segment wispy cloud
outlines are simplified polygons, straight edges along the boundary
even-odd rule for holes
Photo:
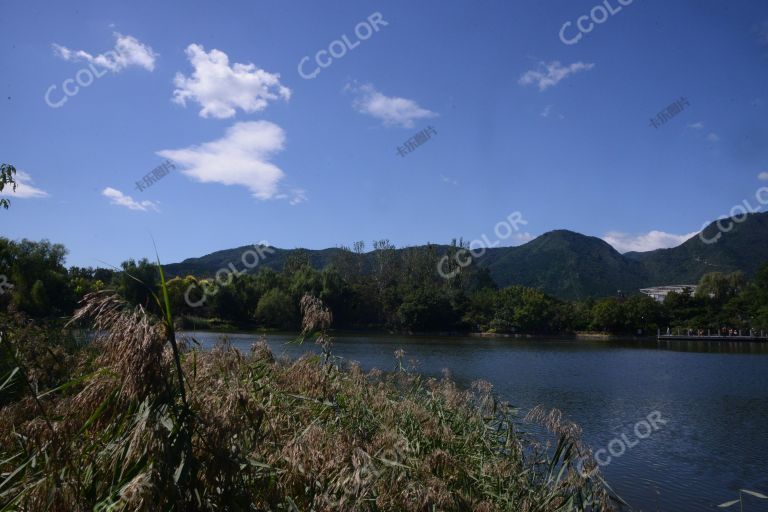
[[[82,50],[73,51],[66,47],[53,43],[54,54],[67,61],[86,61],[115,73],[119,72],[128,67],[133,66],[141,67],[149,71],[154,71],[155,62],[158,55],[149,46],[142,43],[133,36],[124,36],[118,33],[113,33],[116,41],[114,49],[95,56]]]
[[[150,210],[159,211],[156,203],[146,200],[139,202],[135,200],[131,197],[118,190],[111,187],[107,187],[102,191],[102,195],[110,199],[110,204],[126,207],[132,210],[141,211],[148,211]]]
[[[550,114],[553,107],[553,105],[546,105],[540,114],[541,117],[549,117]]]
[[[713,132],[711,132],[706,136],[706,140],[710,142],[716,142],[720,141],[720,136],[717,134]]]
[[[344,89],[358,95],[353,102],[353,107],[360,113],[372,116],[380,120],[387,126],[394,126],[398,125],[404,128],[413,128],[414,121],[436,117],[438,114],[419,106],[414,100],[398,97],[388,97],[376,90],[374,86],[370,84],[359,85],[355,84],[348,84]]]
[[[576,62],[564,67],[559,61],[553,61],[548,63],[541,61],[537,70],[530,70],[520,76],[519,84],[526,86],[527,85],[536,84],[541,92],[558,84],[562,80],[572,74],[593,69],[595,65],[592,63]]]
[[[623,253],[632,251],[643,252],[663,248],[668,248],[675,247],[681,244],[697,234],[696,232],[687,234],[679,235],[656,230],[643,234],[629,234],[615,231],[609,232],[602,239],[613,246],[618,252]]]
[[[276,195],[274,199],[288,199],[290,205],[294,206],[302,203],[308,201],[307,195],[305,190],[301,189],[291,189],[286,193],[281,193]]]
[[[292,189],[289,194],[279,192],[279,183],[285,176],[285,172],[269,161],[273,156],[284,149],[285,141],[285,132],[277,125],[267,121],[239,122],[229,128],[222,138],[196,146],[158,151],[158,155],[172,160],[178,165],[185,167],[181,172],[199,182],[242,186],[247,188],[255,198],[261,200],[291,198],[292,204],[297,204],[306,200],[306,193],[300,189]]]
[[[704,124],[703,122],[698,122],[694,123],[691,123],[687,125],[687,127],[692,129],[699,130],[703,129],[705,125]]]
[[[441,174],[440,177],[442,182],[456,186],[459,184],[458,180],[449,177]]]
[[[1,196],[24,199],[29,198],[40,198],[49,197],[48,193],[32,185],[33,181],[32,177],[26,172],[19,170],[18,169],[14,176],[14,180],[16,184],[15,192],[12,185],[6,185],[0,195]]]
[[[206,52],[202,45],[190,44],[186,50],[186,54],[195,71],[189,77],[177,72],[174,81],[175,87],[173,101],[185,107],[188,101],[194,101],[203,107],[198,114],[203,118],[214,117],[220,119],[234,117],[238,108],[247,113],[251,113],[264,110],[270,102],[280,99],[289,100],[291,96],[291,90],[280,83],[280,74],[270,73],[251,64],[234,63],[231,67],[227,54],[217,49]]]
[[[536,238],[535,236],[528,232],[524,232],[520,233],[515,233],[512,238],[513,240],[519,244],[523,244],[528,242]]]
[[[296,189],[291,191],[291,197],[288,203],[293,206],[308,201],[307,196],[305,190]]]
[[[758,174],[758,179],[764,181],[768,181],[768,171],[764,172],[762,172]]]

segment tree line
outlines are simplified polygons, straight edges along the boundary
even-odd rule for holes
[[[580,331],[595,331],[619,334],[655,334],[657,329],[768,330],[768,263],[749,281],[741,274],[710,273],[702,278],[696,293],[670,293],[662,304],[642,294],[567,301],[560,300],[535,289],[515,285],[498,289],[487,270],[472,263],[439,274],[437,267],[444,255],[435,245],[397,250],[386,240],[373,243],[373,264],[364,264],[365,245],[361,242],[341,251],[325,269],[312,268],[307,252],[296,251],[287,257],[281,271],[258,267],[253,273],[231,275],[219,283],[215,277],[176,276],[167,281],[173,313],[194,325],[284,329],[297,330],[300,324],[299,300],[306,292],[320,298],[333,310],[335,329],[383,329],[401,332],[483,332],[541,334],[562,334]],[[86,293],[108,289],[116,290],[131,303],[156,311],[153,293],[158,293],[160,277],[157,265],[145,259],[125,261],[119,269],[65,267],[66,249],[61,244],[24,240],[17,242],[0,237],[0,274],[8,285],[0,290],[0,308],[18,311],[35,318],[68,317]],[[449,252],[462,249],[455,242]]]

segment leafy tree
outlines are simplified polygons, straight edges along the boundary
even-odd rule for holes
[[[433,245],[396,250],[386,239],[374,243],[374,252],[366,254],[362,243],[356,243],[353,250],[342,249],[328,267],[320,271],[311,266],[307,252],[299,252],[286,261],[282,273],[262,266],[257,273],[234,276],[226,285],[192,276],[170,278],[167,285],[172,309],[178,316],[218,318],[235,324],[256,321],[265,327],[296,328],[299,321],[299,301],[306,293],[319,298],[333,309],[336,327],[386,328],[419,331],[471,330],[537,334],[562,333],[591,329],[614,333],[653,334],[656,329],[676,328],[718,330],[724,327],[768,331],[768,263],[748,283],[741,273],[726,274],[714,273],[703,276],[697,293],[670,293],[663,304],[643,295],[597,300],[563,302],[536,289],[517,285],[498,290],[488,272],[470,260],[457,266],[447,279],[436,270],[442,257],[455,258],[465,244],[460,240],[447,249]],[[156,266],[145,259],[124,261],[121,272],[97,268],[64,268],[65,247],[48,242],[12,241],[0,237],[0,268],[6,281],[0,282],[0,311],[10,305],[32,317],[52,317],[70,314],[78,300],[85,294],[113,285],[128,301],[154,310],[159,277]]]
[[[535,332],[542,333],[559,332],[561,328],[558,316],[558,305],[556,301],[539,290],[530,288],[525,288],[522,292],[522,303],[516,313],[516,322],[524,332]]]
[[[564,304],[562,313],[564,317],[564,323],[568,331],[584,331],[592,328],[592,311],[595,304],[595,299],[586,299],[588,300],[572,302]]]
[[[291,277],[294,273],[303,268],[308,266],[311,267],[311,263],[309,253],[303,249],[302,249],[291,252],[286,258],[283,267],[283,271],[286,276]]]
[[[383,296],[385,289],[393,285],[396,277],[397,265],[395,247],[387,238],[373,242],[374,252],[373,278],[376,284],[379,296]]]
[[[409,292],[403,297],[397,312],[401,325],[407,329],[421,331],[431,331],[452,329],[460,317],[453,309],[446,295],[435,287],[415,289]]]
[[[75,300],[79,300],[87,294],[104,289],[112,279],[114,272],[107,269],[97,269],[89,268],[71,267],[68,271],[69,289]]]
[[[277,272],[269,268],[262,268],[253,278],[252,282],[256,293],[259,297],[262,296],[272,289],[279,288],[287,288],[285,275]]]
[[[354,281],[362,276],[364,268],[364,256],[361,254],[364,247],[364,242],[357,242],[355,245],[361,252],[353,252],[349,247],[341,245],[335,254],[329,266],[337,270],[343,280],[351,284]]]
[[[651,334],[660,329],[663,322],[663,313],[662,308],[658,302],[649,296],[643,295],[638,295],[629,298],[624,304],[624,311],[625,317],[624,328],[625,332],[636,334]]]
[[[463,323],[473,330],[480,331],[487,331],[490,327],[493,316],[498,293],[496,290],[487,288],[475,291],[469,295],[462,319]]]
[[[752,282],[745,286],[740,294],[729,301],[725,306],[726,314],[733,315],[741,314],[747,322],[746,328],[752,328],[759,332],[768,333],[768,263],[765,263],[758,271]]]
[[[16,171],[15,167],[9,164],[2,163],[4,164],[0,164],[0,191],[1,193],[6,186],[11,186],[13,191],[15,192],[17,184],[14,178]],[[0,208],[8,209],[10,205],[10,201],[5,198],[0,198]]]
[[[496,312],[491,326],[498,331],[505,332],[545,333],[558,332],[562,329],[565,317],[558,301],[535,289],[518,286],[512,286],[499,291]]]
[[[46,291],[45,286],[41,280],[36,280],[32,287],[30,294],[30,299],[31,313],[36,316],[44,316],[50,309],[50,304],[47,292]]]
[[[718,272],[713,272],[703,275],[700,281],[695,294],[697,298],[710,298],[722,304],[739,293],[745,285],[745,281],[743,273],[737,272],[726,274]]]
[[[183,278],[179,277],[174,277],[166,282],[171,309],[174,315],[198,315],[202,312],[198,308],[203,307],[207,301],[201,302],[203,294],[197,279],[193,276],[187,276]],[[197,309],[193,306],[199,304]]]
[[[592,310],[592,321],[591,325],[592,329],[597,330],[616,333],[623,332],[626,324],[626,312],[623,303],[615,298],[609,298],[598,301],[594,306]]]
[[[675,292],[668,293],[664,299],[663,304],[668,317],[674,319],[682,320],[686,321],[694,316],[698,310],[697,302],[688,289],[681,293]]]
[[[270,327],[289,328],[297,326],[297,315],[293,313],[296,307],[288,293],[279,289],[272,289],[260,298],[256,311],[256,318],[262,324]]]
[[[320,296],[323,286],[322,274],[307,264],[299,268],[295,269],[290,278],[291,279],[289,289],[291,297],[294,303],[298,304],[301,299],[305,294],[309,294],[313,296]]]
[[[239,275],[233,277],[232,282],[225,286],[220,286],[216,294],[210,298],[210,304],[213,314],[219,318],[232,321],[241,322],[247,322],[251,321],[257,305],[259,297],[253,277],[249,275]]]
[[[132,304],[139,305],[154,311],[157,307],[153,297],[153,293],[157,296],[159,276],[157,266],[144,257],[137,262],[132,259],[123,262],[121,266],[122,270],[119,280],[119,290],[123,297]]]
[[[20,242],[14,242],[0,237],[0,268],[4,269],[3,274],[12,286],[9,293],[4,293],[1,298],[7,297],[3,301],[13,303],[18,310],[37,317],[56,316],[70,313],[76,303],[71,290],[67,271],[64,265],[66,250],[61,244],[52,244],[48,241],[34,242],[25,239]]]
[[[214,316],[222,319],[235,321],[247,319],[247,312],[244,302],[237,292],[237,289],[231,284],[229,285],[220,287],[215,295],[210,298],[211,304],[211,310]]]

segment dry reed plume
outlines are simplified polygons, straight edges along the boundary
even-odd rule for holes
[[[0,409],[0,510],[56,511],[105,510],[282,510],[290,511],[383,510],[426,511],[434,510],[515,511],[604,510],[609,508],[601,485],[578,475],[569,458],[582,451],[576,430],[565,428],[559,418],[550,418],[550,426],[561,441],[554,456],[516,434],[507,408],[495,400],[489,383],[480,382],[464,391],[449,379],[425,379],[403,370],[388,375],[378,371],[365,373],[355,364],[343,369],[329,364],[331,312],[317,299],[307,296],[301,301],[304,334],[317,333],[326,358],[308,354],[294,361],[276,361],[262,340],[245,355],[224,341],[208,352],[181,348],[182,380],[177,373],[168,321],[155,319],[141,308],[131,308],[116,296],[103,293],[88,296],[73,320],[90,322],[96,339],[78,353],[70,382],[38,398],[45,415],[29,393]],[[534,419],[544,419],[539,410]]]

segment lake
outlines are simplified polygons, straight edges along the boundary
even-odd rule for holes
[[[611,487],[637,510],[674,512],[716,510],[718,504],[738,498],[738,488],[768,493],[768,344],[700,342],[637,342],[553,340],[519,340],[500,338],[367,335],[340,335],[335,338],[334,354],[348,361],[358,361],[365,370],[375,367],[388,371],[395,368],[394,350],[404,348],[407,360],[415,359],[419,373],[440,377],[445,367],[462,386],[480,378],[491,382],[499,397],[522,409],[521,417],[534,405],[560,409],[566,417],[582,426],[584,440],[595,450],[604,449],[602,460],[611,462],[601,469]],[[285,334],[271,334],[266,339],[276,356],[295,357],[306,351],[319,352],[315,344],[285,345],[293,336]],[[257,335],[227,334],[233,345],[247,352]],[[640,426],[636,437],[635,426],[657,411],[664,422],[648,433]],[[768,511],[768,500],[746,497],[744,511]],[[197,331],[193,336],[208,349],[221,334]]]

